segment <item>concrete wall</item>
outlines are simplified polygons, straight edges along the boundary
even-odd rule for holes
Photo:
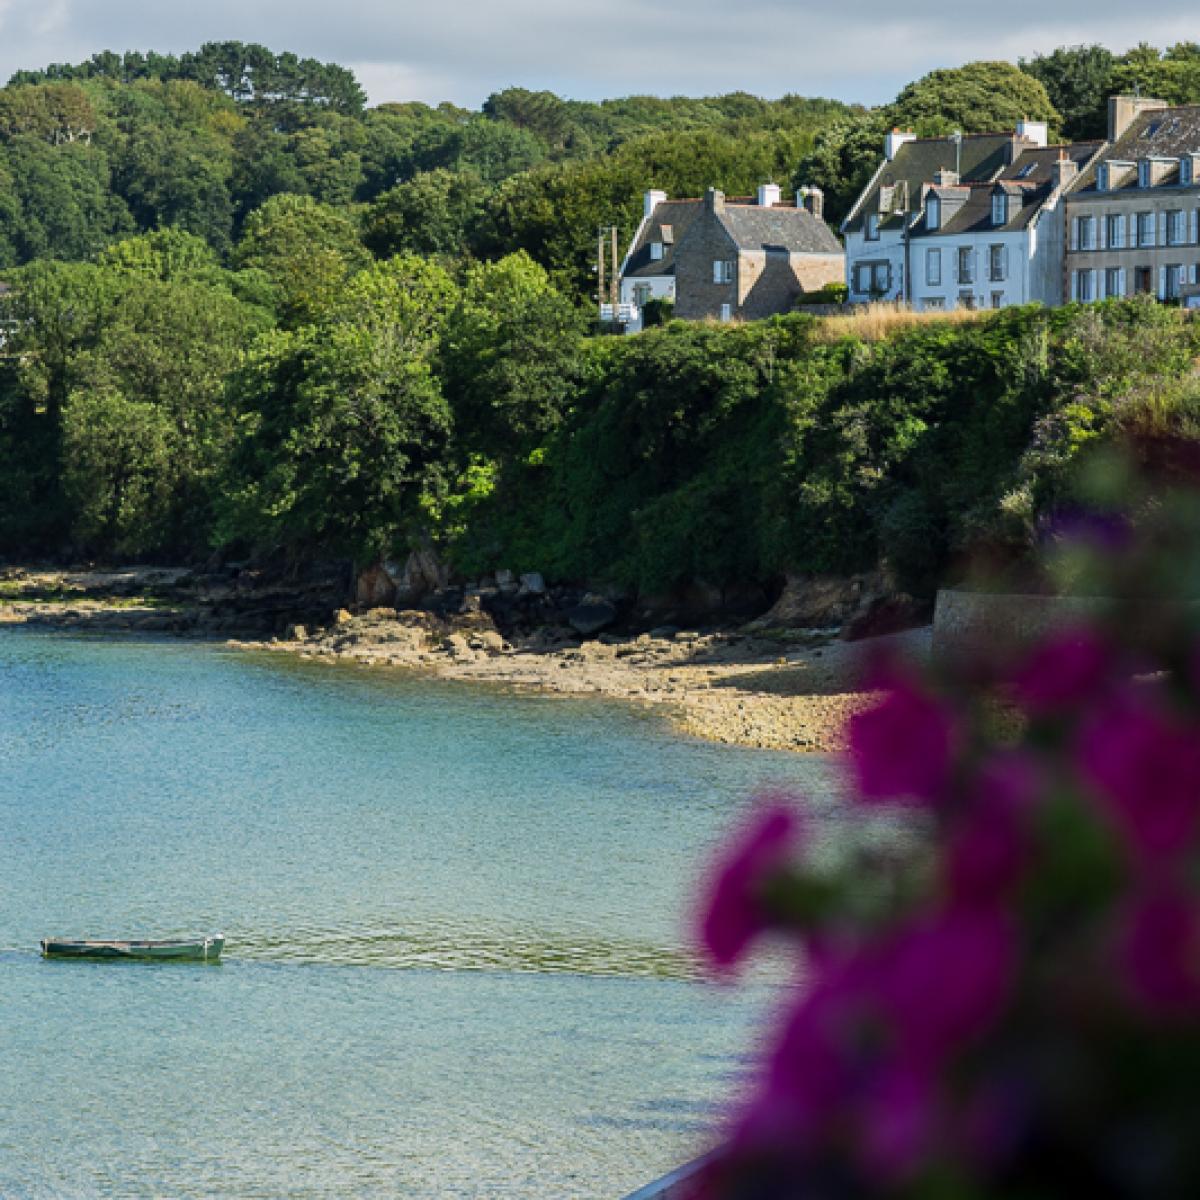
[[[1052,631],[1104,611],[1109,602],[1103,598],[984,593],[941,589],[937,596],[933,626],[933,648],[935,655],[982,650],[993,654],[998,648],[1026,644]]]

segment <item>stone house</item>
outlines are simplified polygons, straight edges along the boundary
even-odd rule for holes
[[[1012,132],[919,139],[909,132],[894,130],[885,139],[883,161],[844,221],[849,300],[861,303],[878,300],[906,303],[919,310],[1009,306],[1034,301],[1060,303],[1065,195],[1078,173],[1101,150],[1101,142],[1050,147],[1045,123],[1022,120]]]
[[[1117,96],[1109,100],[1109,139],[1103,150],[1075,182],[1066,198],[1067,232],[1066,270],[1063,284],[1064,298],[1083,302],[1143,294],[1200,307],[1200,105],[1172,107],[1157,99]]]
[[[789,311],[801,293],[817,291],[844,278],[843,248],[823,219],[823,197],[819,189],[801,189],[799,206],[781,205],[779,186],[766,183],[752,200],[728,200],[720,190],[710,189],[703,199],[671,200],[661,191],[646,192],[643,219],[621,267],[618,317],[628,333],[642,328],[642,309],[650,299],[673,299],[675,316],[686,319],[752,320]]]

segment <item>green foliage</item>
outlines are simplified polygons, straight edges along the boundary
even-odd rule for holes
[[[1069,140],[1083,140],[1106,137],[1106,114],[1107,98],[1114,93],[1113,77],[1116,57],[1103,46],[1093,44],[1057,49],[1046,55],[1038,55],[1020,63],[1020,68],[1042,83],[1052,103],[1062,118],[1062,136]]]
[[[459,259],[468,255],[468,239],[480,219],[488,189],[474,173],[439,169],[421,174],[388,190],[372,203],[365,214],[363,241],[379,258],[408,253]]]
[[[885,113],[871,112],[836,117],[818,132],[810,150],[801,157],[792,178],[794,188],[817,185],[825,192],[825,217],[836,224],[847,216],[853,204],[880,164],[886,131],[889,127]]]
[[[349,277],[367,263],[367,255],[359,239],[357,226],[345,213],[305,196],[283,195],[272,197],[249,217],[235,260],[242,269],[259,269],[272,281],[279,295],[279,313],[286,324],[297,325],[310,322],[333,303]]]
[[[1007,62],[974,62],[959,68],[936,70],[905,87],[886,111],[887,121],[927,137],[945,134],[957,129],[965,133],[978,133],[1011,130],[1022,119],[1047,121],[1054,130],[1061,124],[1061,116],[1055,109],[1045,88],[1038,79]]]
[[[220,528],[223,538],[240,538],[260,548],[283,547],[293,554],[332,553],[363,560],[393,551],[419,519],[424,495],[440,489],[451,418],[432,365],[443,322],[455,296],[452,281],[439,269],[411,256],[379,264],[356,275],[339,301],[317,324],[262,337],[231,384],[246,423]]]

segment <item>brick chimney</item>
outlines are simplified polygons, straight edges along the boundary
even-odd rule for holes
[[[935,187],[951,187],[960,185],[960,176],[957,172],[944,168],[939,170],[935,173],[934,180]]]
[[[1140,114],[1147,111],[1168,108],[1167,102],[1159,99],[1135,96],[1111,96],[1108,102],[1108,141],[1113,142],[1118,140]]]
[[[824,195],[822,188],[814,186],[805,186],[798,190],[797,195],[800,205],[818,219],[823,221]]]
[[[723,214],[725,211],[725,196],[724,192],[714,188],[709,188],[706,193],[705,198],[705,207],[708,212]]]

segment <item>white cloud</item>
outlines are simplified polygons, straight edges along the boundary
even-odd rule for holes
[[[876,103],[890,99],[906,82],[938,66],[955,66],[972,59],[1028,56],[1066,44],[1100,41],[1119,51],[1144,39],[1162,46],[1199,35],[1193,0],[1163,0],[1147,13],[1119,0],[1012,0],[1001,6],[977,3],[948,10],[942,0],[861,0],[853,8],[777,0],[638,0],[457,0],[438,4],[421,0],[210,0],[202,5],[168,0],[0,0],[0,78],[54,61],[78,61],[101,49],[152,49],[179,52],[213,39],[253,41],[356,67],[373,101],[416,99],[477,105],[492,91],[517,84],[587,99],[636,93],[703,94],[739,89],[773,97],[788,91]]]

